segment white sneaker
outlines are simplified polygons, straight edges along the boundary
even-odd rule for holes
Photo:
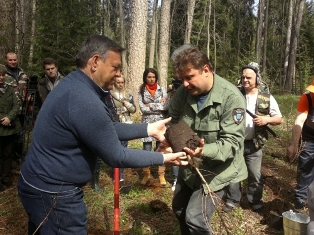
[[[175,188],[177,181],[178,180],[174,180],[173,184],[171,189],[173,190],[171,191],[175,191]]]

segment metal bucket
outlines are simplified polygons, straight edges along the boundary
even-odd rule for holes
[[[304,214],[294,212],[291,210],[282,213],[283,219],[283,221],[284,235],[306,235],[307,233],[307,226],[310,221],[310,217]]]

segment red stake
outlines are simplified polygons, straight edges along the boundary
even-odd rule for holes
[[[120,169],[118,168],[114,168],[114,235],[119,235],[119,219],[120,215],[119,206],[119,191],[120,173]]]

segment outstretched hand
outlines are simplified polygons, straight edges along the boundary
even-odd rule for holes
[[[170,122],[171,121],[171,117],[169,117],[169,118],[154,122],[155,123],[149,123],[148,126],[148,135],[155,138],[159,141],[163,143],[166,143],[165,137],[164,135],[166,131],[166,124]]]
[[[159,152],[163,153],[164,159],[164,163],[167,164],[171,165],[184,166],[188,165],[187,157],[185,152],[181,152],[173,153],[172,148],[167,144],[161,143],[156,151]]]

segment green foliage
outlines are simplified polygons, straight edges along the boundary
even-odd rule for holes
[[[41,65],[42,61],[45,57],[51,57],[56,60],[60,70],[63,74],[67,74],[75,69],[75,57],[80,45],[89,35],[97,33],[97,21],[95,21],[96,13],[94,16],[96,5],[87,0],[81,0],[67,1],[57,0],[52,2],[47,0],[38,1],[36,16],[36,35],[34,59],[33,62],[36,67],[35,71],[39,74],[43,73]]]

